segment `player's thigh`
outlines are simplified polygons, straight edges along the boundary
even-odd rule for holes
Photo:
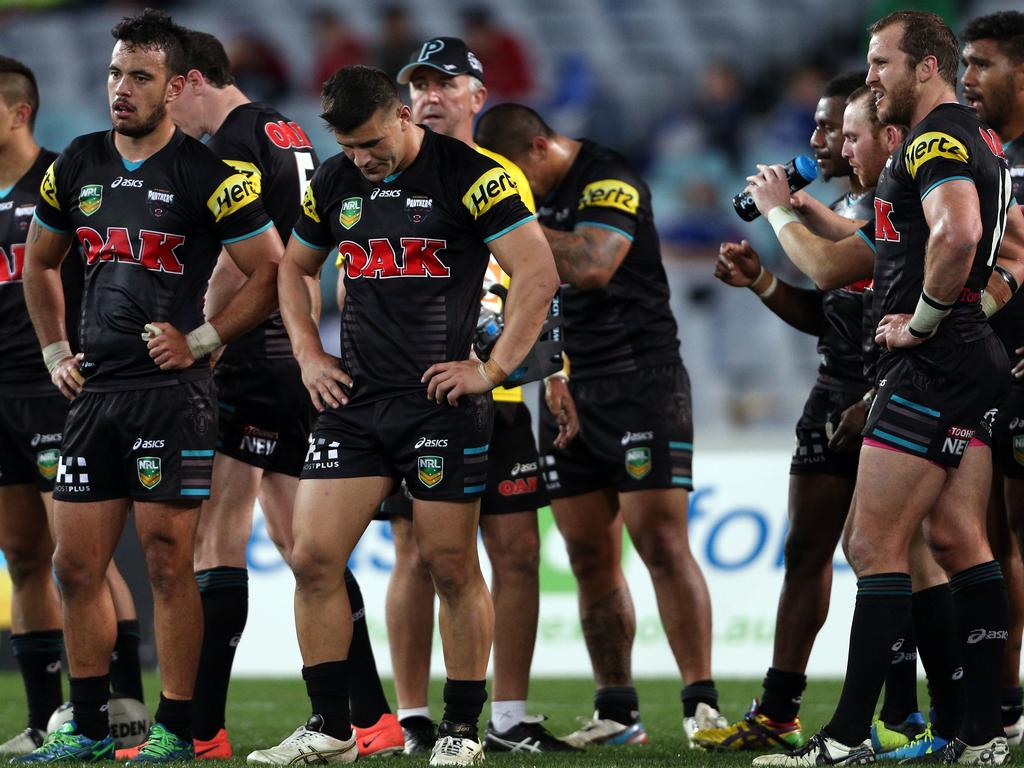
[[[1024,539],[1024,479],[1004,478],[1002,492],[1005,503],[1009,529],[1017,539],[1018,547]]]
[[[536,511],[525,511],[493,515],[480,515],[480,527],[485,548],[494,569],[513,570],[523,570],[534,573],[539,566],[540,540]]]
[[[286,561],[290,560],[291,552],[294,544],[292,528],[292,517],[300,478],[290,475],[277,472],[264,472],[258,496],[269,536]]]
[[[576,570],[600,567],[616,568],[621,556],[623,523],[619,510],[619,496],[613,489],[607,488],[574,496],[553,499],[551,506],[556,525],[565,542],[572,566]]]
[[[648,565],[666,565],[690,557],[687,529],[688,509],[688,491],[682,488],[662,488],[619,493],[619,503],[623,520],[636,549]]]
[[[202,503],[196,537],[195,568],[199,570],[224,565],[243,565],[246,545],[251,534],[253,507],[260,486],[262,470],[219,452],[214,455],[210,498]]]
[[[190,560],[194,547],[195,533],[200,515],[200,503],[192,501],[143,502],[136,500],[133,505],[137,534],[142,550],[149,556],[150,551],[159,551],[177,556],[189,555]]]
[[[477,535],[479,523],[479,498],[455,500],[428,500],[413,497],[413,530],[421,556],[435,577],[439,569],[454,570],[471,569],[477,562]]]
[[[785,547],[786,568],[799,568],[801,564],[818,565],[824,560],[830,560],[844,528],[853,496],[855,481],[851,478],[835,474],[790,474],[789,493],[789,526]]]
[[[128,499],[114,499],[94,502],[72,502],[56,500],[53,513],[55,542],[54,567],[58,578],[64,587],[69,580],[80,574],[90,578],[103,579],[126,522],[128,511]]]
[[[47,512],[38,489],[33,484],[0,485],[0,548],[6,556],[12,568],[45,566],[52,555],[53,545],[47,518]]]
[[[987,539],[986,516],[992,473],[992,457],[990,448],[983,445],[975,445],[967,449],[958,469],[950,473],[937,501],[931,510],[929,532],[930,543],[938,561],[949,573],[954,573],[993,558]]]

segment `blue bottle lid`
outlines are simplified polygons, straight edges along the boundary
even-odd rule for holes
[[[803,178],[809,182],[817,178],[818,172],[818,168],[816,163],[811,157],[804,155],[800,155],[795,158],[795,166],[797,171]]]

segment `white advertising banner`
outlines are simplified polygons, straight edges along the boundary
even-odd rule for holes
[[[713,674],[717,677],[761,677],[770,663],[776,606],[783,575],[783,544],[786,532],[789,453],[782,451],[697,451],[694,460],[695,491],[690,497],[689,539],[709,586],[713,608]],[[248,552],[251,598],[248,623],[235,660],[235,672],[244,675],[298,675],[301,664],[293,624],[293,579],[269,539],[259,513]],[[541,511],[542,557],[540,622],[533,671],[536,676],[590,675],[589,663],[578,620],[575,586],[561,537],[548,510]],[[350,560],[364,596],[379,669],[384,676],[391,672],[384,628],[385,594],[394,559],[388,524],[377,521],[370,526]],[[627,542],[622,558],[637,613],[637,634],[632,665],[637,676],[674,676],[679,674],[660,624],[653,588],[643,562]],[[830,614],[811,655],[808,675],[842,677],[846,666],[847,642],[856,591],[855,576],[837,551]],[[435,636],[433,673],[444,675],[439,643]],[[481,545],[481,561],[487,576],[487,561]]]

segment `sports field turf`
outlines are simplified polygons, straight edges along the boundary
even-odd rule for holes
[[[487,754],[487,763],[514,766],[600,766],[611,768],[634,766],[732,766],[749,765],[753,753],[713,754],[691,751],[683,747],[678,682],[670,680],[640,680],[637,684],[640,697],[642,718],[652,742],[644,747],[601,747],[573,756]],[[238,758],[223,764],[231,767],[244,765],[244,756],[252,749],[278,743],[308,716],[308,703],[301,680],[243,679],[233,681],[228,706],[228,727]],[[583,679],[539,679],[532,682],[529,712],[547,714],[549,728],[558,736],[575,729],[575,717],[588,714],[593,694],[591,682]],[[805,734],[813,733],[830,715],[840,690],[840,681],[811,681],[805,694],[802,712]],[[13,673],[0,673],[0,736],[6,738],[24,726],[24,704],[19,677]],[[751,697],[759,694],[760,680],[718,680],[723,712],[731,719],[741,716],[749,705]],[[147,702],[153,707],[158,698],[158,683],[155,675],[146,675]],[[442,681],[432,681],[431,706],[436,718],[442,711],[440,700]],[[401,764],[427,765],[426,756],[413,758],[393,758]],[[1024,759],[1024,750],[1014,750],[1015,763]],[[927,701],[922,686],[920,702]]]

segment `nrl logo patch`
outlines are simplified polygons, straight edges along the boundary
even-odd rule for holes
[[[101,207],[103,190],[103,185],[93,184],[81,187],[78,201],[80,210],[85,216],[90,216],[96,212]]]
[[[1018,435],[1013,437],[1013,453],[1015,461],[1020,465],[1024,465],[1024,435]]]
[[[443,457],[435,456],[422,456],[418,458],[418,477],[422,484],[427,488],[431,488],[439,484],[443,478]]]
[[[37,469],[41,477],[47,480],[52,480],[56,477],[59,464],[59,452],[57,448],[52,448],[41,451],[37,453]]]
[[[149,490],[157,486],[160,482],[162,478],[161,467],[161,459],[158,457],[147,456],[137,458],[137,470],[138,478],[143,487]]]
[[[652,464],[650,448],[644,447],[638,447],[627,450],[625,454],[625,467],[628,473],[633,479],[638,480],[642,479],[650,473]]]
[[[350,197],[342,200],[339,216],[339,223],[346,229],[350,229],[361,220],[362,206],[362,197]]]

